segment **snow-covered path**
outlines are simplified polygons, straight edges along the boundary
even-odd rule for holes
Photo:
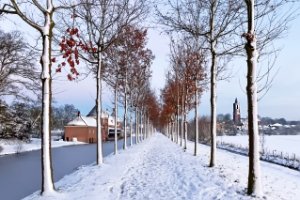
[[[203,166],[202,163],[197,162],[194,156],[185,153],[176,145],[171,143],[163,136],[159,135],[148,143],[149,147],[143,152],[139,166],[136,171],[132,167],[121,186],[121,194],[120,199],[200,199],[232,199],[235,197],[239,196],[236,191],[232,190],[230,185],[227,186],[216,177],[207,170],[207,167]]]
[[[195,199],[203,200],[218,199],[253,199],[245,194],[245,190],[247,178],[247,172],[248,158],[243,156],[233,154],[222,150],[218,150],[217,159],[219,164],[214,168],[207,167],[209,155],[209,147],[200,145],[198,157],[192,156],[192,143],[188,143],[189,152],[183,152],[182,148],[172,142],[160,133],[151,138],[125,151],[121,151],[119,155],[111,155],[104,159],[105,163],[101,166],[84,166],[74,173],[67,176],[57,183],[58,192],[41,197],[36,193],[25,199],[74,199],[129,200],[133,199],[142,200],[146,199],[161,200],[186,199],[190,200]],[[299,199],[300,195],[300,173],[286,168],[266,163],[262,163],[265,195],[262,199],[285,199],[294,200]]]

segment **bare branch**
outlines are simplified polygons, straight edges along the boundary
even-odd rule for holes
[[[35,23],[27,17],[26,16],[20,9],[17,3],[16,4],[16,0],[11,0],[12,6],[15,10],[18,16],[20,16],[22,19],[23,20],[28,24],[34,28],[41,32],[43,31],[43,28],[42,27]]]

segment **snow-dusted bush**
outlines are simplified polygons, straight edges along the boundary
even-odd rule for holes
[[[31,129],[32,127],[30,122],[29,111],[29,107],[30,106],[25,103],[19,102],[13,102],[10,106],[3,104],[6,108],[1,111],[2,115],[1,122],[0,138],[7,139],[11,139],[16,138],[20,140],[28,140],[29,138],[29,134],[31,133]]]

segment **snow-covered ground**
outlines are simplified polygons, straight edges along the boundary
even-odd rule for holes
[[[265,138],[264,146],[264,149],[268,151],[272,151],[276,150],[277,152],[281,152],[290,154],[291,155],[296,154],[299,158],[300,156],[300,150],[299,146],[300,142],[300,135],[273,135],[269,136],[267,135],[263,137]],[[240,136],[219,136],[217,137],[217,141],[221,142],[222,141],[226,143],[238,145],[240,145],[243,147],[248,147],[248,136],[244,135]]]
[[[0,147],[4,148],[2,150],[1,152],[0,150],[0,155],[12,154],[17,153],[28,151],[36,150],[41,148],[41,139],[33,138],[32,138],[30,142],[26,142],[15,140],[10,140],[0,139]],[[56,141],[52,141],[51,143],[53,148],[58,147],[60,147],[70,145],[85,144],[81,142],[74,142]]]
[[[198,157],[192,156],[193,143],[189,142],[187,152],[183,152],[182,148],[161,134],[157,134],[146,141],[116,155],[107,156],[104,160],[105,164],[99,166],[91,165],[82,167],[72,174],[66,176],[55,184],[58,192],[46,195],[42,197],[37,192],[25,198],[26,200],[39,199],[51,200],[58,199],[75,199],[79,200],[88,199],[115,200],[148,199],[159,200],[164,199],[168,200],[172,199],[186,199],[190,200],[195,199],[203,200],[218,199],[253,199],[245,194],[247,182],[248,162],[248,158],[244,156],[233,154],[223,150],[217,150],[217,166],[213,168],[207,167],[209,159],[209,146],[200,145]],[[262,162],[262,175],[264,190],[264,195],[262,199],[278,200],[280,199],[295,200],[300,198],[300,172],[268,163]]]

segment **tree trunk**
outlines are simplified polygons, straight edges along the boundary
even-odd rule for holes
[[[184,98],[182,94],[182,100],[181,115],[181,128],[180,141],[180,145],[182,148],[183,144],[183,139],[184,135],[183,137],[184,133]]]
[[[139,122],[140,126],[140,136],[139,140],[142,141],[143,137],[143,121],[142,116],[143,118],[142,110],[141,108],[140,112],[139,116],[140,114],[140,124]]]
[[[138,119],[138,111],[136,106],[135,109],[135,139],[136,145],[139,141],[138,138],[139,140],[138,135],[139,129],[138,122],[139,124]]]
[[[179,107],[178,105],[177,114],[178,112],[176,119],[176,129],[177,135],[176,133],[177,139],[177,144],[179,144],[180,143],[179,138],[179,129],[180,131],[179,124]]]
[[[151,126],[149,116],[148,118],[148,137],[152,136],[151,135]]]
[[[149,132],[149,123],[148,125],[149,120],[147,115],[146,114],[145,123],[145,138],[147,139],[149,135],[148,136]]]
[[[214,38],[215,15],[216,5],[216,1],[213,1],[211,5],[210,24],[210,49],[212,62],[211,65],[211,89],[210,93],[211,113],[211,155],[209,167],[214,167],[216,163],[216,124],[217,120],[215,119],[217,118],[216,113],[216,90],[217,86],[216,85],[217,67],[216,46],[216,42]]]
[[[184,116],[184,149],[186,152],[187,148],[187,120],[186,122],[187,118],[187,115],[185,111]]]
[[[96,128],[97,134],[97,165],[99,165],[103,163],[102,144],[102,126],[101,121],[102,103],[102,88],[101,75],[102,59],[102,55],[101,48],[98,53],[98,61],[97,74],[97,78],[96,99],[96,111],[97,117],[96,115],[97,126],[97,130]]]
[[[167,128],[167,137],[170,138],[170,132],[169,127],[169,123],[168,121]]]
[[[150,127],[149,122],[149,118],[147,115],[146,128],[147,126],[146,133],[146,138],[150,137],[149,136],[149,125]]]
[[[144,117],[143,125],[144,129],[143,127],[143,131],[144,135],[143,133],[143,138],[145,141],[147,134],[147,125],[146,127],[147,123],[147,118],[146,114],[142,115],[144,116],[143,119]]]
[[[217,88],[216,83],[216,57],[215,46],[215,42],[213,42],[212,45],[212,50],[211,52],[212,56],[211,75],[211,95],[210,99],[211,107],[211,150],[210,167],[214,167],[216,163],[216,124],[216,86]]]
[[[52,31],[54,24],[52,20],[52,14],[47,13],[46,18],[44,31],[42,32],[43,44],[43,49],[41,58],[42,72],[41,76],[42,86],[42,118],[41,122],[42,142],[42,154],[41,152],[42,160],[41,158],[42,164],[42,187],[41,192],[42,194],[54,191],[53,176],[52,164],[51,145],[51,132],[50,123],[51,101],[52,92],[51,89],[51,49],[52,45],[51,43]]]
[[[176,128],[175,121],[176,116],[175,116],[173,121],[172,122],[172,132],[173,142],[176,143],[176,129],[175,126]]]
[[[130,146],[134,145],[133,144],[133,140],[132,133],[133,135],[132,131],[133,127],[132,122],[132,112],[130,112]]]
[[[184,149],[186,152],[187,148],[187,120],[186,122],[187,117],[185,113],[184,119],[185,117],[184,128]]]
[[[198,93],[197,82],[196,84],[195,99],[195,142],[194,151],[194,155],[197,156],[198,146],[199,139],[198,128]]]
[[[117,118],[118,120],[117,116],[118,110],[117,99],[118,91],[117,93],[118,84],[116,84],[115,89],[115,103],[114,101],[115,105],[115,127],[113,128],[115,128],[114,132],[115,130],[114,139],[114,154],[117,154],[118,152],[118,142],[117,129],[117,125],[118,123]]]
[[[261,196],[261,177],[260,172],[259,149],[259,135],[257,114],[257,90],[256,79],[257,57],[257,53],[256,38],[254,30],[254,0],[246,0],[247,7],[248,13],[248,32],[246,36],[247,42],[245,46],[246,51],[247,55],[247,84],[246,91],[247,89],[248,111],[248,121],[249,143],[249,160],[248,183],[248,189],[247,193],[250,195],[254,195]]]
[[[123,148],[124,150],[127,149],[127,70],[125,73],[125,78],[124,91],[125,101],[124,116],[124,139]]]

